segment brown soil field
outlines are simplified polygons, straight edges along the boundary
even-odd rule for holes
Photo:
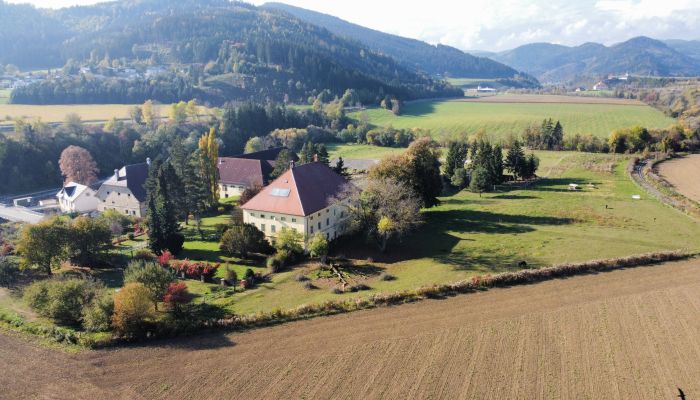
[[[560,103],[583,104],[605,104],[628,105],[633,105],[646,106],[645,104],[637,100],[613,98],[577,96],[555,95],[529,95],[507,94],[501,95],[488,95],[475,98],[468,98],[452,100],[449,101],[470,102],[501,103]]]
[[[235,334],[212,334],[118,349],[67,354],[39,346],[9,335],[0,335],[0,399],[81,399],[173,399],[276,398],[360,399],[388,398],[567,399],[673,399],[682,387],[689,399],[700,398],[700,259],[682,262],[593,274],[404,305],[320,318]]]
[[[658,165],[658,171],[661,176],[675,188],[678,192],[691,199],[700,202],[700,154],[693,154],[663,162]]]

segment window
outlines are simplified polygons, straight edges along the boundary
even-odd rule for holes
[[[127,194],[127,197],[131,197],[131,194]]]
[[[321,227],[321,222],[318,222],[318,228],[320,231]]]
[[[288,197],[290,193],[290,189],[284,188],[273,188],[271,192],[271,195],[277,197]]]
[[[292,222],[296,222],[296,218],[292,218],[291,220]]]
[[[117,196],[120,196],[122,194],[119,192],[117,192]]]
[[[261,231],[264,232],[265,232],[266,228],[265,229],[265,224],[261,224]]]
[[[340,217],[343,218],[344,216],[344,211],[341,211]]]
[[[315,218],[312,216],[311,215],[310,220],[313,220]]]
[[[326,233],[326,240],[329,240],[330,238],[330,237],[329,233]]]
[[[260,214],[260,218],[263,219],[265,218],[265,215],[264,214]]]
[[[284,217],[279,218],[282,220],[280,221],[286,221],[286,218]]]
[[[326,211],[327,215],[330,211],[328,208]]]
[[[250,217],[255,217],[255,214],[253,213],[249,214],[252,216]]]
[[[329,218],[327,218],[326,221],[326,225],[328,228],[329,224]]]
[[[334,207],[333,212],[334,217],[336,214],[336,210]]]
[[[312,226],[310,226],[310,233],[313,234],[314,232],[314,227]]]
[[[320,217],[321,215],[320,211],[317,215],[318,216]]]
[[[275,225],[271,225],[271,233],[275,233],[276,231],[276,227]]]

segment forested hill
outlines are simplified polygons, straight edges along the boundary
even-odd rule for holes
[[[261,7],[269,9],[282,10],[300,19],[325,28],[338,35],[356,40],[376,51],[390,56],[405,65],[431,74],[464,78],[513,78],[521,75],[516,70],[508,66],[485,57],[476,57],[449,46],[440,45],[434,46],[418,40],[406,38],[382,32],[351,23],[333,16],[281,3],[267,3]],[[530,79],[532,85],[537,85],[535,79]]]
[[[571,47],[547,43],[537,43],[529,44],[507,51],[495,54],[493,58],[535,75],[544,82],[560,82],[583,77],[595,77],[626,73],[649,76],[700,76],[700,60],[692,58],[692,42],[680,43],[676,42],[666,43],[646,37],[637,37],[608,47],[597,43],[586,43],[579,46]],[[673,45],[689,47],[688,54],[673,48]]]
[[[280,101],[303,102],[324,90],[339,96],[348,88],[354,89],[362,103],[374,103],[390,95],[405,100],[429,97],[462,96],[461,91],[403,66],[391,58],[376,53],[359,43],[338,36],[325,29],[297,19],[286,13],[223,0],[124,0],[83,7],[74,7],[51,11],[0,3],[0,15],[7,10],[15,17],[4,19],[0,31],[0,64],[16,64],[21,68],[54,67],[65,63],[62,76],[13,91],[11,101],[21,103],[138,103],[150,98],[166,102],[194,98],[215,103],[233,100]],[[157,76],[133,74],[127,79],[118,79],[120,68],[143,70],[146,66],[162,68]],[[7,43],[26,35],[34,41],[22,52],[21,44]],[[79,67],[92,67],[92,74],[78,74]],[[35,32],[34,20],[41,21],[42,32]]]

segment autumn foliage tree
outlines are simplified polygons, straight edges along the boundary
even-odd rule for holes
[[[61,172],[66,182],[74,182],[85,185],[91,184],[97,180],[97,176],[98,170],[97,165],[89,151],[82,147],[71,145],[64,149],[59,160],[59,164]]]
[[[148,325],[149,321],[155,317],[155,312],[150,291],[141,283],[132,282],[127,284],[118,292],[114,295],[114,313],[112,317],[112,326],[117,334],[127,337],[138,337],[144,333]]]
[[[211,128],[209,132],[205,134],[200,138],[198,142],[201,168],[203,174],[204,184],[210,188],[211,197],[210,202],[213,205],[217,203],[219,199],[218,174],[218,167],[217,167],[219,152],[219,145],[216,136],[216,128]]]

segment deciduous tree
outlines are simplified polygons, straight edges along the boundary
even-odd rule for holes
[[[72,145],[65,148],[61,154],[59,161],[61,172],[64,177],[65,182],[74,182],[85,185],[89,185],[96,181],[98,171],[97,164],[87,149],[77,146]]]

